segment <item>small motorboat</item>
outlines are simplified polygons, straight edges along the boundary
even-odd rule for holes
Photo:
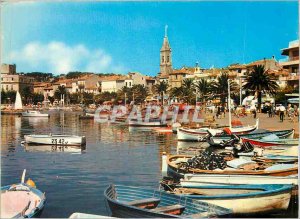
[[[1,187],[1,218],[30,218],[38,216],[42,211],[44,207],[46,199],[45,194],[36,188],[35,183],[29,178],[25,184],[25,177],[26,169],[23,172],[21,183],[5,186]]]
[[[113,217],[130,218],[194,218],[202,218],[226,216],[231,215],[231,210],[212,204],[204,203],[206,202],[195,201],[187,197],[182,198],[173,194],[169,194],[165,192],[157,190],[153,190],[136,187],[117,185],[110,185],[104,192],[104,197],[109,207]]]
[[[39,111],[27,110],[26,112],[22,112],[22,116],[25,117],[48,117],[51,116],[47,113],[42,113]]]
[[[232,210],[234,214],[243,214],[266,213],[273,213],[282,211],[288,208],[291,197],[292,190],[293,186],[287,184],[283,185],[277,184],[268,184],[239,185],[214,185],[196,186],[184,187],[178,186],[170,187],[170,185],[166,185],[162,184],[164,188],[168,190],[171,194],[175,194],[181,197],[187,197],[192,199],[201,201],[220,206]]]
[[[72,146],[81,145],[85,145],[86,143],[86,138],[85,136],[65,135],[54,135],[51,134],[47,135],[24,135],[25,143],[29,144],[48,145],[74,145]]]

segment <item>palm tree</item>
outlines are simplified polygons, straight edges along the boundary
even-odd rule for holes
[[[62,86],[57,86],[59,87],[55,90],[54,97],[57,99],[61,99],[61,95],[66,95],[67,92],[65,87],[63,84]]]
[[[182,97],[185,101],[186,102],[189,104],[192,100],[194,97],[194,84],[193,79],[187,78],[189,79],[184,79],[182,85],[182,95],[183,95]]]
[[[167,82],[163,81],[158,82],[160,83],[154,85],[154,88],[156,93],[161,95],[161,102],[163,106],[163,94],[166,93],[169,86]]]
[[[258,110],[262,109],[261,108],[261,106],[262,92],[263,92],[274,95],[279,87],[275,80],[275,78],[267,73],[265,70],[263,65],[256,65],[251,72],[247,75],[246,82],[243,86],[243,89],[254,91],[257,95],[258,103]]]
[[[128,87],[124,86],[119,90],[117,92],[117,98],[121,100],[123,100],[123,98],[125,103],[125,95],[126,93],[126,100],[131,101],[132,99],[132,89]]]
[[[24,87],[21,91],[21,97],[22,95],[24,99],[25,97],[26,103],[30,103],[28,102],[32,101],[33,95],[33,89],[32,89],[28,86]]]
[[[210,93],[211,89],[211,84],[205,79],[203,78],[201,79],[195,83],[195,87],[197,92],[200,94],[200,97],[204,103],[205,101],[205,96],[206,96]]]
[[[213,81],[211,84],[211,91],[216,94],[220,96],[221,104],[224,105],[225,103],[225,101],[228,95],[228,83],[229,77],[227,73],[222,73],[221,75],[217,77],[216,81]],[[236,90],[237,86],[236,82],[230,81],[230,89],[232,92]]]
[[[148,94],[148,89],[142,85],[140,84],[136,84],[138,85],[133,85],[131,89],[133,94],[135,95],[135,100],[137,100],[137,102],[143,102],[146,98]]]
[[[183,89],[183,87],[175,87],[171,89],[170,92],[170,97],[173,98],[179,98],[179,99],[183,97],[183,92],[184,94]]]

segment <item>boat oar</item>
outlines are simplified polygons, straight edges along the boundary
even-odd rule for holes
[[[25,181],[26,169],[24,169],[23,172],[21,180],[21,183],[24,183]]]

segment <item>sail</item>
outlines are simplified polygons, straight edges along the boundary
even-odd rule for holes
[[[15,109],[22,109],[23,107],[22,106],[22,102],[20,93],[17,91],[16,96],[15,105]]]

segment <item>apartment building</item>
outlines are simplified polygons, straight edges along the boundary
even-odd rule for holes
[[[8,91],[14,91],[23,92],[21,91],[27,87],[28,87],[33,90],[33,88],[34,78],[16,73],[16,65],[4,64],[2,64],[1,67],[1,90]]]

